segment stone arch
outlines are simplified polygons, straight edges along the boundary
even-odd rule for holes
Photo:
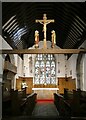
[[[14,65],[15,65],[15,59],[13,54],[9,54],[10,58],[10,62]]]
[[[81,70],[81,66],[84,67],[80,64],[83,64],[83,59],[84,61],[83,57],[84,59],[85,53],[84,55],[81,51],[81,53],[79,53],[77,58],[76,67],[77,79],[77,87],[78,89],[82,89],[82,81],[83,83],[82,78],[81,73],[82,75]]]

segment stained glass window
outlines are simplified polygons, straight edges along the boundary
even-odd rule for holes
[[[54,55],[50,54],[37,54],[35,61],[35,69],[34,74],[35,72],[34,80],[34,84],[56,84],[56,64],[55,66],[56,62],[55,64],[55,59]]]

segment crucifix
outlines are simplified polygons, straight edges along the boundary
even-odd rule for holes
[[[46,33],[47,29],[46,28],[47,24],[52,23],[50,22],[54,22],[54,20],[49,19],[48,21],[45,13],[43,16],[43,20],[36,20],[36,23],[40,22],[38,23],[43,24],[43,28],[44,36],[44,48],[47,48],[46,39]]]

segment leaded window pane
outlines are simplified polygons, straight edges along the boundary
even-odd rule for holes
[[[34,83],[37,84],[46,84],[44,83],[49,84],[56,84],[56,72],[55,63],[55,59],[53,55],[51,54],[38,54],[36,57],[35,62],[36,60],[35,65],[35,70]]]
[[[39,80],[36,76],[35,79],[35,84],[39,84]]]

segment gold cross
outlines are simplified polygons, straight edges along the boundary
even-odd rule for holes
[[[54,20],[49,19],[51,20],[47,20],[46,14],[43,15],[43,20],[36,20],[36,23],[40,22],[38,23],[43,24],[43,28],[44,36],[44,48],[47,48],[46,39],[46,33],[47,29],[46,28],[47,24],[52,23],[50,22],[54,22]]]

